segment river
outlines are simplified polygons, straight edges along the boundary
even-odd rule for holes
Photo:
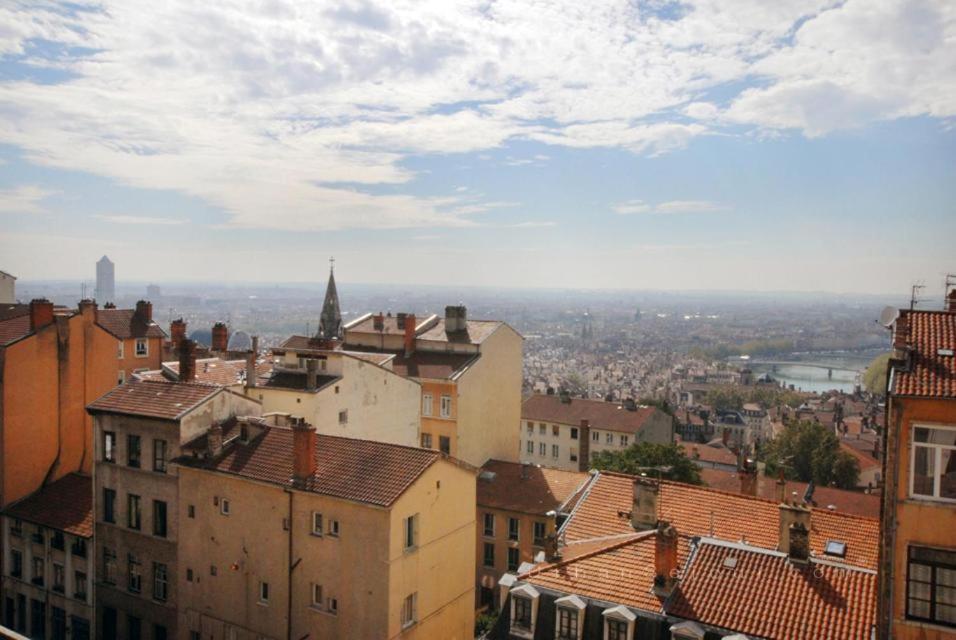
[[[750,367],[756,377],[768,373],[779,382],[803,391],[818,392],[837,390],[852,393],[856,385],[861,383],[862,375],[871,361],[883,352],[882,350],[853,351],[802,352],[750,358]],[[729,360],[739,366],[745,364],[747,360],[734,357]],[[802,362],[833,368],[829,370],[820,366],[809,366],[798,364]],[[773,364],[769,362],[784,362],[789,364]]]

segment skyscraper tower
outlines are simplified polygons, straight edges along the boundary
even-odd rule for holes
[[[114,263],[110,261],[108,257],[104,255],[96,264],[96,281],[95,298],[100,304],[104,304],[108,302],[115,302],[115,272]]]
[[[342,326],[342,322],[340,308],[334,276],[334,258],[330,258],[330,273],[323,306],[319,322],[318,337],[326,339],[341,338]]]

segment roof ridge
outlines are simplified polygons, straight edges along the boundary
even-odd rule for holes
[[[622,534],[630,536],[622,541],[617,541],[566,560],[548,564],[539,568],[533,568],[527,572],[518,576],[519,579],[526,576],[533,576],[540,573],[554,569],[567,566],[576,562],[587,559],[599,554],[609,552],[649,538],[656,534],[656,530],[641,532],[635,532],[632,534]]]

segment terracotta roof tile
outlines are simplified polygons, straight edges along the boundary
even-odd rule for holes
[[[901,322],[905,323],[909,338],[907,342],[912,348],[909,368],[896,368],[893,373],[891,392],[897,395],[939,398],[956,398],[956,356],[939,354],[940,349],[956,350],[956,313],[936,311],[913,311],[903,310],[897,322],[898,331]]]
[[[0,346],[5,346],[31,333],[30,323],[30,319],[29,315],[13,316],[8,319],[0,321]]]
[[[704,539],[699,544],[681,578],[678,589],[665,606],[669,614],[758,637],[794,640],[813,640],[824,638],[864,640],[870,637],[871,627],[875,621],[877,578],[875,572],[814,562],[804,566],[794,565],[782,554],[758,550],[740,545],[730,545]],[[734,567],[724,565],[727,558],[733,558]]]
[[[712,464],[718,464],[736,466],[738,461],[734,453],[721,444],[715,445],[702,443],[682,442],[680,444],[688,458],[695,461]]]
[[[634,411],[627,410],[616,403],[588,399],[572,398],[569,403],[562,402],[559,395],[534,394],[522,403],[522,419],[526,420],[554,422],[578,426],[582,419],[588,419],[591,429],[600,429],[632,434],[638,432],[649,418],[657,414],[667,415],[655,407],[639,407]]]
[[[196,382],[226,386],[241,384],[245,382],[245,360],[226,360],[215,357],[197,359]],[[163,370],[155,370],[134,374],[139,380],[166,381],[178,381],[179,361],[162,362]],[[269,359],[256,362],[257,379],[268,377],[272,370],[272,363]]]
[[[438,451],[356,439],[338,437],[319,434],[317,438],[316,455],[317,470],[306,486],[307,490],[324,495],[382,506],[390,506],[429,466],[443,457]],[[293,434],[291,428],[264,426],[263,432],[246,443],[235,441],[226,447],[224,454],[210,461],[202,461],[185,457],[178,460],[184,464],[285,486],[291,486],[293,459]]]
[[[167,336],[158,324],[152,321],[147,322],[132,309],[101,309],[97,311],[96,320],[97,324],[114,336],[120,339],[139,338],[145,337],[152,338],[163,338]]]
[[[684,536],[706,535],[733,541],[745,539],[751,544],[768,549],[776,549],[778,544],[779,508],[776,501],[690,485],[663,481],[660,499],[660,518],[669,522]],[[605,536],[633,532],[629,519],[618,514],[630,512],[632,505],[634,476],[601,471],[562,529],[567,543]],[[812,512],[810,537],[811,551],[822,555],[827,540],[839,540],[847,543],[846,563],[857,566],[875,569],[878,555],[879,520],[815,508]]]
[[[434,326],[423,332],[418,334],[417,339],[425,341],[479,344],[480,344],[495,331],[505,324],[500,321],[466,320],[466,331],[448,333],[445,328],[445,321],[442,317]]]
[[[124,384],[116,387],[87,406],[87,410],[92,413],[96,412],[117,413],[175,420],[202,402],[223,390],[221,386],[198,383],[163,382],[151,380],[130,380]]]
[[[92,537],[93,531],[92,504],[93,490],[92,479],[88,476],[73,473],[66,476],[5,509],[5,515],[83,537]]]
[[[517,463],[490,460],[480,470],[494,474],[493,480],[479,476],[477,488],[477,506],[541,515],[557,509],[568,501],[589,480],[590,475],[584,472],[576,472],[545,468],[534,465],[527,465],[526,470],[527,477],[522,478],[522,465]]]

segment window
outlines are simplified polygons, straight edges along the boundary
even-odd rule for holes
[[[926,621],[951,627],[956,627],[956,551],[910,546],[908,552],[907,593],[906,618]]]
[[[570,430],[570,437],[575,440],[578,439],[578,428],[574,427],[573,426]]]
[[[45,603],[31,598],[31,636],[34,638],[41,638],[45,637]]]
[[[558,610],[558,623],[557,638],[560,640],[577,640],[578,636],[578,611],[561,606]]]
[[[118,370],[117,375],[117,385],[121,385],[125,382],[126,374],[124,370]]]
[[[191,504],[187,506],[187,517],[190,518],[195,518],[195,506]]]
[[[42,527],[38,527],[31,535],[31,540],[36,543],[42,545],[45,541],[44,532]]]
[[[10,534],[14,537],[18,538],[22,537],[22,521],[19,519],[14,519],[11,524],[10,529]]]
[[[141,564],[136,556],[132,554],[128,554],[128,590],[133,593],[140,593],[141,589],[141,583],[142,579],[141,572]]]
[[[322,514],[317,512],[312,512],[312,532],[314,535],[321,536],[323,533],[323,519]]]
[[[527,431],[528,435],[533,435],[534,433],[534,423],[528,420],[527,425]]]
[[[578,460],[578,456],[577,449],[574,447],[570,447],[569,450],[569,460],[572,462],[577,462]]]
[[[439,436],[440,451],[446,455],[450,455],[450,437],[446,436]]]
[[[555,438],[560,436],[560,427],[557,425],[552,425],[552,434]]]
[[[518,541],[519,537],[519,530],[520,522],[518,518],[509,517],[509,526],[508,539],[512,541]]]
[[[440,416],[443,418],[450,418],[452,414],[452,399],[450,395],[442,395],[440,399]]]
[[[53,606],[51,608],[51,635],[53,640],[66,640],[66,615],[65,610],[59,607]]]
[[[220,511],[222,515],[229,515],[231,511],[231,506],[229,500],[225,498],[220,498]]]
[[[611,433],[607,433],[606,436],[606,444],[613,444],[613,434]]]
[[[124,357],[125,345],[123,341],[119,339],[118,344],[118,348],[117,353],[118,359],[123,359]]]
[[[494,514],[490,513],[485,513],[483,516],[483,535],[489,537],[494,537],[495,533],[495,518]]]
[[[539,423],[539,434],[542,435],[546,435],[546,425],[543,423]]]
[[[328,612],[334,615],[337,614],[338,609],[337,604],[337,599],[329,597],[327,601],[327,608]]]
[[[71,553],[76,556],[84,558],[86,557],[86,543],[85,539],[76,537],[71,546]]]
[[[33,557],[33,570],[31,580],[34,585],[40,586],[44,585],[45,566],[44,561],[42,558]]]
[[[23,557],[22,552],[16,549],[11,549],[11,559],[10,576],[17,578],[22,578],[23,574]]]
[[[539,455],[541,456],[545,456],[547,451],[547,447],[546,443],[541,442],[543,443],[539,443]]]
[[[214,577],[218,575],[218,570],[216,565],[210,565],[210,576],[214,576]]]
[[[554,444],[556,445],[552,445],[552,457],[556,459],[559,458],[559,445]]]
[[[483,564],[485,567],[489,567],[493,568],[495,564],[495,547],[493,543],[489,543],[485,542],[483,550]]]
[[[103,582],[110,585],[116,585],[116,551],[107,547],[103,547]]]
[[[87,576],[85,572],[75,571],[74,574],[74,598],[85,602],[87,598]]]
[[[166,627],[158,624],[153,624],[153,640],[167,640],[168,636]]]
[[[608,618],[606,620],[607,640],[627,640],[628,636],[628,625],[627,621]]]
[[[348,424],[348,409],[339,411],[338,416],[338,421],[340,425]]]
[[[165,501],[153,500],[153,534],[160,537],[167,537],[167,505]]]
[[[127,435],[127,465],[134,468],[140,468],[141,454],[141,444],[139,435]]]
[[[913,443],[911,485],[911,495],[925,497],[941,500],[956,500],[956,428],[934,428],[916,426],[914,430]]]
[[[193,582],[193,571],[191,568],[187,568],[186,573],[186,578],[187,582]]]
[[[65,539],[64,535],[62,531],[54,530],[51,539],[51,548],[58,550],[64,550],[65,546]]]
[[[433,412],[433,398],[431,394],[424,394],[422,400],[422,416],[431,416]]]
[[[404,519],[404,546],[405,550],[408,550],[416,548],[418,543],[418,526],[419,514],[415,514]]]
[[[62,593],[65,591],[65,570],[64,565],[57,563],[53,563],[53,590]]]
[[[139,530],[141,526],[140,496],[132,494],[128,494],[128,504],[127,508],[128,514],[128,527],[132,529]]]
[[[116,461],[116,436],[115,432],[107,431],[103,431],[103,461],[112,463]]]
[[[401,614],[401,623],[403,628],[413,625],[417,620],[417,592],[409,595],[404,599]]]
[[[135,344],[135,353],[136,357],[146,357],[148,354],[148,343],[147,339],[143,338],[137,338]]]
[[[620,444],[623,448],[624,447],[628,446],[629,438],[627,435],[621,435],[620,438]]]
[[[596,431],[592,432],[592,441],[595,442],[599,442],[600,437],[600,433]]]
[[[266,582],[259,582],[259,602],[263,604],[268,604],[269,600],[269,584]]]
[[[141,618],[127,614],[127,640],[141,640]]]
[[[332,537],[338,537],[340,528],[338,520],[331,520],[330,518],[329,523],[328,530],[328,535]]]
[[[153,442],[153,470],[165,474],[167,465],[166,461],[167,457],[167,444],[165,440],[155,439]]]
[[[313,607],[320,608],[322,607],[323,600],[323,596],[322,585],[312,583],[312,587],[311,600],[311,604]]]
[[[528,442],[527,440],[526,450],[528,454],[533,454],[534,452],[534,442],[530,440]]]
[[[515,596],[512,601],[513,611],[512,627],[522,630],[531,632],[532,627],[532,602],[530,598],[519,596]]]
[[[546,522],[536,521],[533,524],[533,546],[543,546],[544,544],[546,533]]]
[[[90,624],[88,619],[79,616],[71,615],[70,617],[70,621],[72,628],[72,640],[90,640]]]
[[[518,569],[520,562],[520,552],[518,548],[508,548],[507,558],[508,571],[515,571]]]
[[[160,602],[165,602],[168,597],[168,569],[166,564],[153,562],[153,599]]]

